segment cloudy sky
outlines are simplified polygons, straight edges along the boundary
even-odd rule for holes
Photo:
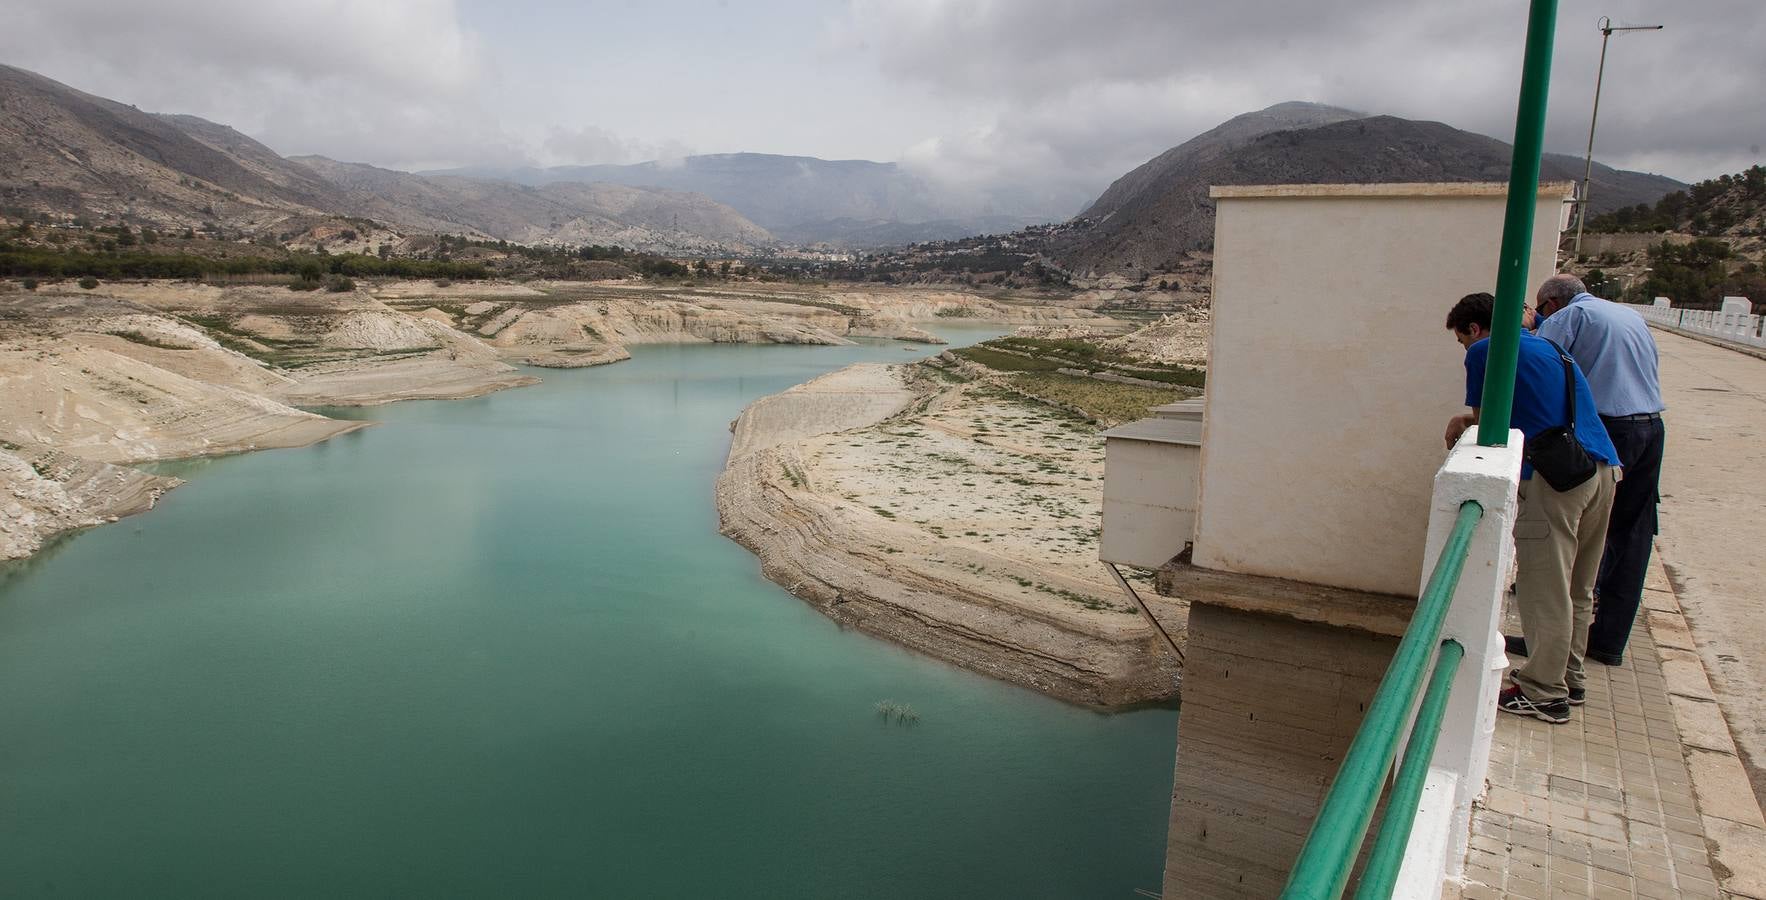
[[[1089,197],[1128,169],[1233,115],[1293,98],[1437,121],[1507,139],[1512,131],[1527,6],[1524,0],[1241,0],[1231,3],[1172,0],[754,0],[566,2],[527,0],[177,0],[0,0],[0,60],[151,111],[192,113],[234,126],[285,154],[314,153],[402,169],[458,165],[629,162],[694,153],[748,151],[896,161],[968,186],[1035,185],[1054,194]],[[1766,16],[1757,0],[1561,0],[1547,149],[1581,155],[1599,50],[1598,18],[1668,27],[1612,39],[1595,156],[1604,162],[1694,180],[1760,163],[1766,139]]]

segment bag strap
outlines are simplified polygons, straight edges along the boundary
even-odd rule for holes
[[[1575,427],[1577,407],[1574,388],[1574,360],[1560,345],[1546,337],[1547,342],[1551,344],[1558,354],[1562,363],[1565,382],[1565,403],[1568,420],[1565,425],[1566,430],[1573,435]]]

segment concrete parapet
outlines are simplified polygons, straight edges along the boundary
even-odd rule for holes
[[[1422,797],[1396,896],[1439,897],[1443,878],[1460,876],[1468,843],[1473,803],[1484,794],[1496,716],[1495,706],[1507,660],[1500,631],[1504,598],[1514,574],[1513,524],[1518,511],[1517,493],[1522,457],[1523,435],[1512,428],[1506,447],[1479,447],[1471,430],[1463,436],[1435,478],[1423,572],[1434,570],[1461,505],[1470,500],[1481,504],[1485,514],[1473,534],[1464,566],[1443,625],[1441,639],[1458,641],[1466,655],[1456,675],[1431,764],[1431,784],[1440,786]]]
[[[1654,324],[1696,336],[1709,337],[1750,348],[1766,348],[1766,316],[1751,314],[1752,302],[1746,297],[1725,297],[1719,310],[1692,310],[1673,307],[1670,298],[1657,297],[1651,306],[1633,306],[1645,319]]]

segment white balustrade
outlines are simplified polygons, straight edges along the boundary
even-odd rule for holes
[[[1744,297],[1724,297],[1720,310],[1686,310],[1673,307],[1670,298],[1656,297],[1650,306],[1632,305],[1648,321],[1687,332],[1705,335],[1741,345],[1766,348],[1766,317],[1753,314],[1751,301]]]

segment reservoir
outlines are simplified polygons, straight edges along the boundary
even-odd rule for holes
[[[712,494],[734,418],[748,402],[857,361],[907,362],[943,348],[879,342],[843,347],[709,345],[636,347],[632,361],[580,371],[535,370],[544,383],[472,399],[324,412],[382,423],[315,446],[160,466],[189,480],[150,513],[76,535],[0,571],[0,896],[309,897],[1125,898],[1161,886],[1176,722],[1174,709],[1099,715],[933,661],[839,627],[759,575],[756,559],[718,534]],[[883,700],[912,706],[920,722],[895,725],[876,712]],[[958,345],[999,331],[936,328]]]

